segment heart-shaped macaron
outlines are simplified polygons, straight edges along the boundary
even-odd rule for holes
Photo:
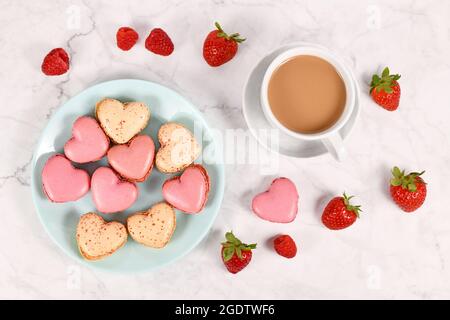
[[[82,116],[75,121],[72,128],[72,138],[67,141],[64,147],[64,152],[67,158],[78,163],[86,163],[100,160],[106,153],[109,147],[109,139],[105,134],[95,119],[87,116]]]
[[[55,154],[46,161],[42,173],[42,183],[44,192],[50,201],[59,203],[78,200],[88,192],[90,187],[90,179],[88,173],[81,169],[74,168],[70,161],[63,154]]]
[[[112,222],[107,222],[100,216],[91,212],[82,215],[77,226],[76,237],[78,247],[81,254],[86,260],[98,260],[106,257],[112,254],[124,245],[127,240],[127,233],[126,228],[122,223],[114,221]]]
[[[93,199],[96,206],[97,210],[103,213],[114,213],[128,209],[136,200],[138,195],[138,190],[136,185],[130,182],[121,180],[119,176],[109,167],[98,167],[93,174],[91,180],[91,187]]]
[[[180,176],[172,178],[164,182],[162,189],[164,199],[172,206],[186,213],[198,213],[203,209],[207,201],[210,188],[210,182],[208,174],[206,170],[202,165],[195,164],[186,168],[184,172]]]
[[[148,135],[138,135],[130,140],[128,144],[118,145],[113,146],[108,152],[107,155],[109,163],[113,169],[117,172],[124,178],[130,181],[139,182],[146,180],[152,170],[155,151],[155,146],[153,140]]]
[[[280,223],[288,223],[294,220],[298,211],[298,202],[299,196],[295,184],[287,178],[277,178],[272,183],[268,190],[254,197],[252,203],[252,209],[256,215],[265,220]]]
[[[179,172],[194,162],[195,159],[200,155],[201,149],[192,132],[178,123],[170,122],[161,126],[158,132],[158,139],[161,146],[157,153],[155,162],[158,170],[164,173],[174,173]]]
[[[96,116],[99,121],[101,126],[105,132],[115,143],[120,144],[126,143],[146,127],[150,117],[150,111],[146,104],[139,102],[133,102],[123,103],[114,99],[107,98],[100,101],[96,104]]]
[[[156,248],[163,248],[170,240],[176,227],[176,217],[174,209],[166,203],[162,202],[155,205],[146,211],[135,213],[127,218],[127,228],[130,235],[135,241],[149,247]]]

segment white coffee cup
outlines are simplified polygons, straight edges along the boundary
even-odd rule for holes
[[[356,92],[356,86],[349,70],[341,60],[334,54],[326,48],[317,46],[301,46],[289,49],[278,55],[271,63],[266,71],[262,82],[261,91],[261,102],[263,111],[266,117],[271,124],[285,133],[297,139],[310,141],[315,140],[320,140],[331,154],[338,160],[342,160],[346,153],[342,139],[339,131],[349,120],[355,106]],[[336,70],[343,80],[346,92],[346,101],[343,112],[337,121],[329,128],[321,132],[308,134],[300,133],[291,130],[287,128],[280,123],[273,113],[270,106],[268,96],[268,90],[269,82],[275,70],[282,64],[289,59],[301,55],[306,55],[315,56],[323,59],[332,65]]]

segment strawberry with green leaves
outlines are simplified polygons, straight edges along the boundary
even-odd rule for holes
[[[379,105],[385,109],[389,111],[393,111],[397,109],[399,105],[400,97],[401,93],[400,86],[397,80],[399,80],[401,76],[397,74],[391,75],[388,66],[383,71],[381,77],[377,74],[374,74],[370,85],[370,93],[374,101]]]
[[[416,210],[421,207],[425,200],[427,192],[426,184],[421,177],[425,171],[419,172],[413,172],[406,175],[404,170],[400,170],[397,166],[392,169],[392,176],[390,183],[390,194],[395,203],[405,212],[411,212]]]
[[[344,193],[342,197],[336,197],[331,200],[327,205],[324,210],[322,216],[322,221],[324,225],[328,228],[332,230],[340,230],[346,228],[350,226],[359,218],[359,214],[361,210],[361,206],[357,205],[353,205],[349,202],[354,196],[348,196]]]
[[[252,250],[256,248],[256,244],[252,244],[248,245],[242,242],[237,238],[236,238],[232,232],[228,232],[225,234],[226,242],[222,242],[222,248],[221,252],[223,261],[225,265],[229,272],[234,274],[239,272],[243,269],[250,263],[252,256]]]
[[[216,30],[211,31],[207,36],[204,42],[203,49],[203,56],[205,60],[209,65],[213,67],[217,67],[227,62],[233,58],[236,54],[238,50],[238,45],[246,40],[240,37],[240,33],[235,33],[228,35],[217,22],[215,22]]]

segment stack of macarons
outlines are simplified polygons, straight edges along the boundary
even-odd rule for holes
[[[153,248],[162,248],[169,242],[176,225],[175,208],[187,214],[199,213],[206,204],[210,188],[210,182],[207,170],[202,165],[193,163],[201,154],[201,149],[192,132],[180,124],[172,122],[165,123],[159,128],[158,137],[160,148],[156,151],[155,145],[151,137],[140,132],[146,128],[150,118],[150,110],[146,104],[139,102],[123,103],[114,99],[106,98],[97,103],[95,109],[96,119],[89,116],[82,116],[73,123],[72,136],[64,145],[64,153],[55,154],[48,159],[42,171],[42,179],[43,191],[49,200],[56,203],[75,201],[83,197],[91,190],[92,198],[98,212],[109,214],[121,212],[131,207],[138,197],[139,193],[137,184],[146,181],[151,174],[154,164],[161,173],[179,175],[170,177],[163,183],[162,194],[165,201],[152,206],[146,211],[133,213],[128,217],[126,226],[117,221],[107,222],[95,212],[90,212],[81,216],[76,233],[76,238],[81,255],[87,260],[97,260],[112,254],[126,243],[128,233],[137,242]],[[73,163],[82,164],[95,162],[107,157],[109,166],[99,166],[90,177],[87,171],[75,167]]]

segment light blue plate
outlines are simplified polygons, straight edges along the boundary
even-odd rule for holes
[[[89,88],[72,98],[58,109],[43,132],[36,148],[32,162],[32,193],[35,206],[41,221],[50,236],[64,252],[85,265],[107,271],[130,273],[148,271],[175,261],[189,252],[203,239],[212,225],[220,207],[224,191],[224,171],[221,151],[217,145],[210,129],[200,113],[191,103],[175,92],[161,85],[141,80],[124,79],[101,83]],[[206,207],[198,215],[187,215],[177,211],[176,229],[170,243],[164,249],[154,249],[145,247],[135,242],[129,237],[126,245],[111,256],[99,261],[89,262],[80,257],[75,238],[76,225],[81,214],[91,211],[96,211],[90,193],[78,201],[61,204],[51,203],[44,195],[41,185],[41,171],[47,159],[56,152],[63,152],[64,143],[71,137],[71,125],[80,115],[93,115],[95,103],[105,97],[114,98],[123,101],[143,101],[151,108],[151,120],[143,133],[150,135],[158,148],[157,132],[162,123],[173,121],[181,123],[193,131],[203,147],[203,157],[195,162],[202,162],[207,169],[211,180],[211,189]],[[147,181],[138,184],[139,198],[131,208],[122,213],[102,215],[106,220],[116,220],[124,222],[129,213],[147,209],[154,204],[162,200],[161,185],[170,175],[162,174],[155,167]],[[108,162],[104,159],[95,163],[75,166],[85,168],[91,173],[95,168]]]

